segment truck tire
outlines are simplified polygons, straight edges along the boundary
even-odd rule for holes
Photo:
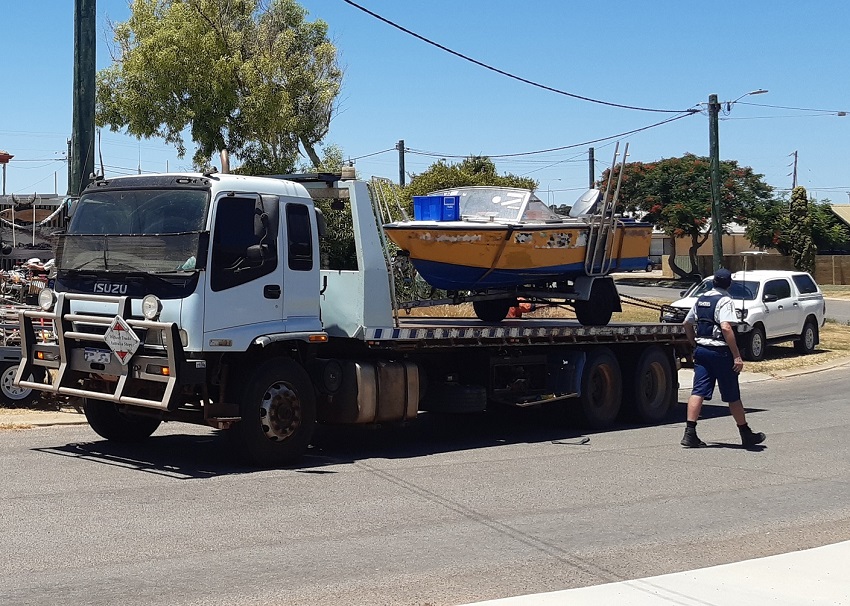
[[[511,307],[516,305],[516,301],[511,299],[495,299],[491,300],[483,300],[473,301],[473,308],[477,317],[481,320],[488,323],[497,323],[502,321],[507,315]]]
[[[764,327],[760,324],[756,324],[750,332],[744,334],[744,345],[742,354],[745,359],[749,361],[760,361],[764,359],[766,351],[766,341]]]
[[[311,441],[316,425],[316,400],[314,388],[306,370],[292,359],[280,357],[265,361],[242,386],[240,406],[241,421],[232,429],[244,457],[249,463],[263,467],[272,467],[292,461],[305,453]]]
[[[594,429],[602,429],[610,427],[616,420],[620,410],[622,395],[622,377],[620,367],[617,359],[608,347],[597,347],[589,352],[586,359],[581,380],[581,394],[579,398],[582,417],[585,425]]]
[[[2,361],[0,364],[0,405],[12,408],[17,407],[26,407],[39,397],[40,392],[34,390],[29,388],[18,387],[13,384],[14,379],[18,371],[19,363],[8,361]],[[42,369],[38,369],[27,378],[30,381],[40,382],[44,380],[44,373]]]
[[[159,426],[162,420],[156,418],[125,413],[119,410],[115,403],[87,398],[83,402],[83,409],[88,422],[92,429],[99,435],[108,440],[118,442],[136,442],[149,438]]]
[[[668,417],[676,393],[674,389],[674,380],[670,358],[661,347],[653,344],[644,349],[634,366],[630,377],[632,398],[629,408],[630,416],[643,423],[654,424],[661,422]]]
[[[795,350],[801,354],[810,354],[814,351],[819,339],[818,328],[815,322],[811,319],[807,319],[804,325],[799,340],[794,341]]]

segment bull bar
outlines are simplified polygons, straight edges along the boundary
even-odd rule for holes
[[[23,310],[19,316],[21,335],[21,362],[14,382],[22,387],[67,396],[87,398],[166,411],[174,410],[180,405],[179,385],[204,383],[206,376],[206,360],[187,360],[176,323],[131,318],[131,301],[130,297],[69,293],[59,293],[52,312],[36,309]],[[82,325],[107,328],[116,316],[120,316],[133,329],[143,331],[140,347],[125,365],[111,355],[109,362],[93,362],[86,359],[84,349],[97,345],[108,348],[104,334],[80,330]],[[93,315],[71,312],[71,304],[75,301],[112,304],[116,306],[116,315]],[[38,342],[34,322],[36,321],[52,321],[56,343]],[[87,390],[80,385],[80,378],[105,376],[118,378],[99,382],[114,388],[107,391]],[[57,371],[45,383],[24,380],[36,367]],[[163,331],[162,345],[154,352],[144,342],[144,335],[151,330]],[[139,396],[154,387],[162,394],[156,399]]]

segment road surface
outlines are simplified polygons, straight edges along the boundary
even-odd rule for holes
[[[561,426],[553,415],[531,410],[493,416],[418,421],[405,429],[323,431],[301,466],[256,472],[232,464],[227,439],[203,428],[169,424],[144,443],[124,446],[102,442],[86,425],[0,432],[0,468],[3,474],[0,510],[0,602],[3,606],[72,604],[121,605],[447,605],[647,577],[836,543],[850,539],[850,456],[848,452],[850,374],[846,367],[811,375],[743,385],[743,397],[753,429],[769,434],[765,448],[753,452],[739,449],[736,429],[724,406],[706,405],[699,433],[711,448],[682,450],[683,404],[669,424],[586,434]]]

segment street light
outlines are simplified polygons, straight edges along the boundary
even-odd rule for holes
[[[719,119],[719,113],[721,105],[716,94],[710,94],[708,103],[710,152],[710,165],[712,208],[711,225],[713,240],[713,271],[716,272],[722,265],[723,254],[722,243],[722,229],[720,207],[720,169],[718,125]],[[733,101],[727,103],[727,111],[731,110],[732,105],[746,96],[768,93],[766,89],[758,89],[744,94]]]

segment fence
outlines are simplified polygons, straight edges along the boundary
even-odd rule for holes
[[[744,270],[794,270],[793,259],[789,256],[785,256],[777,254],[766,254],[762,255],[724,255],[722,265],[734,272]],[[845,285],[850,284],[850,255],[817,255],[814,277],[819,284]],[[713,257],[701,254],[697,259],[697,272],[704,277],[713,274]],[[689,256],[677,256],[675,259],[678,266],[685,271],[691,268]],[[672,276],[672,272],[667,265],[666,256],[664,260],[665,272]]]

